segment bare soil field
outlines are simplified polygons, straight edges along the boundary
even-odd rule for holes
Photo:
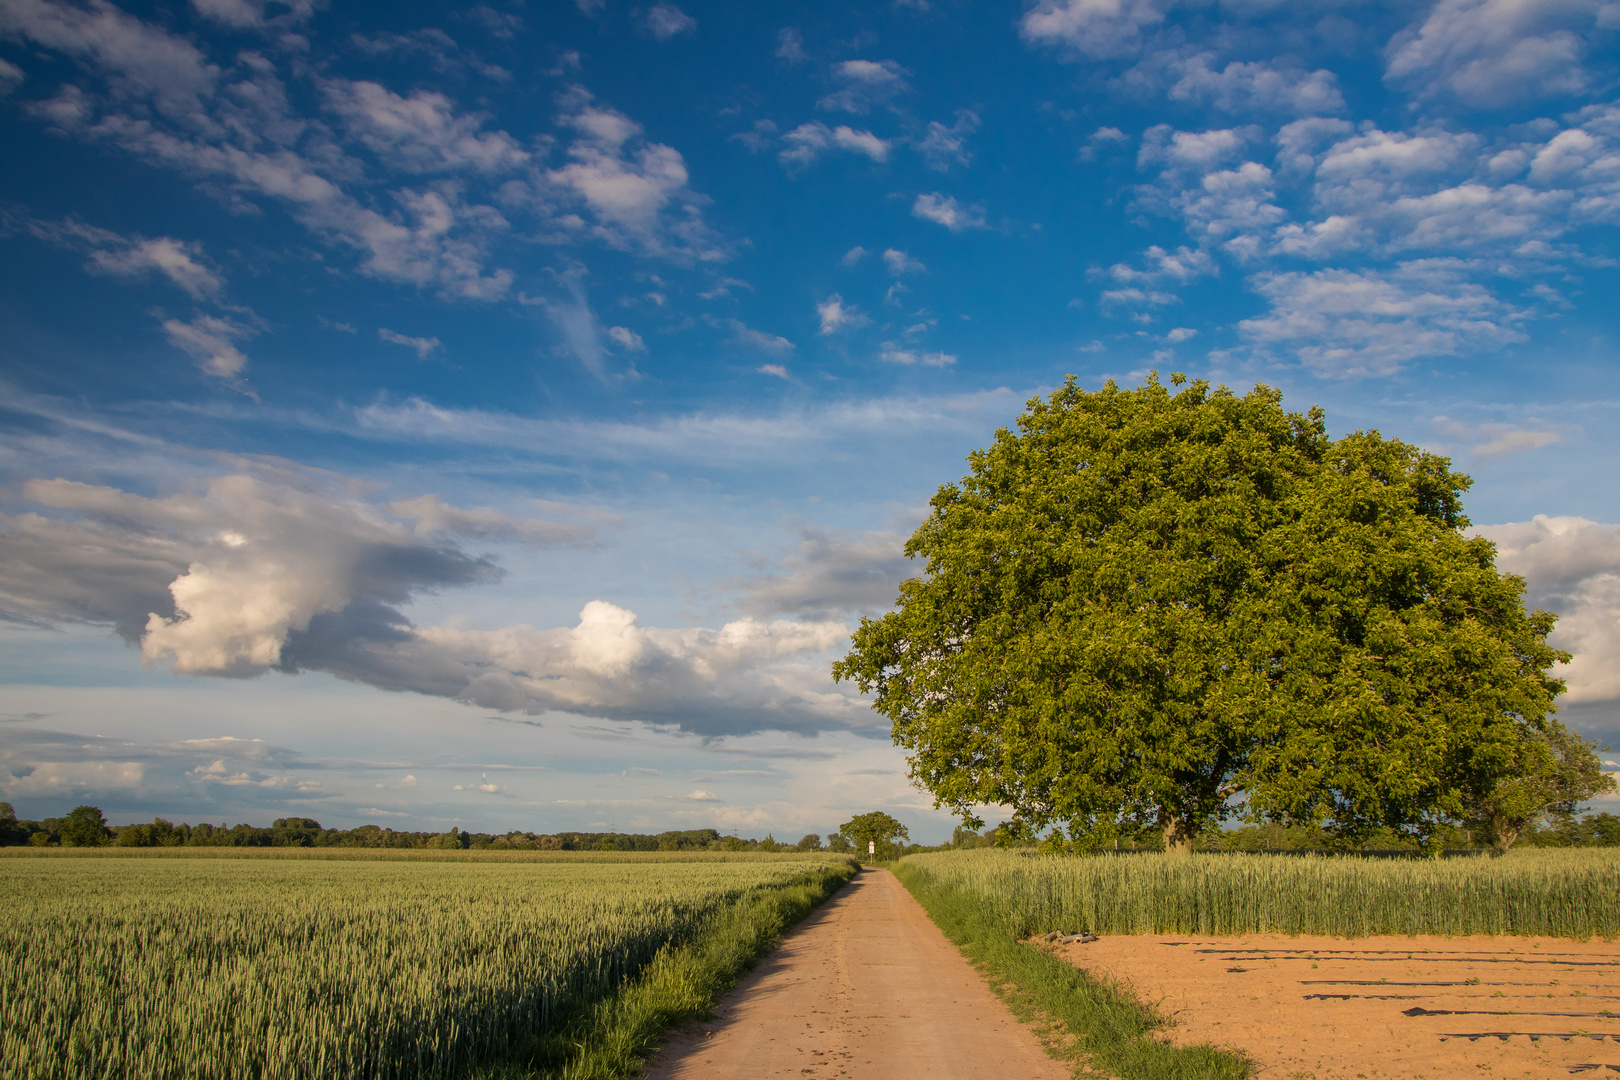
[[[1343,1080],[1379,1077],[1425,1080],[1465,1077],[1524,1078],[1620,1075],[1620,943],[1531,937],[1380,937],[1353,939],[1259,935],[1228,938],[1139,935],[1055,947],[1069,960],[1090,972],[1112,977],[1175,1020],[1172,1036],[1179,1043],[1207,1041],[1246,1053],[1257,1063],[1259,1080]]]
[[[1030,1029],[1021,1025],[889,871],[868,868],[787,937],[783,944],[722,1001],[713,1020],[675,1033],[648,1068],[653,1080],[813,1080],[957,1080],[1064,1080],[1070,1068],[1046,1056]]]

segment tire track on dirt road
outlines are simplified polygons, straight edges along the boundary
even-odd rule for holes
[[[997,1078],[1068,1080],[1070,1069],[1046,1055],[1032,1032],[1017,1020],[888,870],[867,869],[803,923],[719,1004],[714,1020],[677,1031],[648,1067],[650,1080],[875,1080]]]

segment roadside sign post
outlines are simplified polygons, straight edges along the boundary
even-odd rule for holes
[[[869,850],[869,856],[875,856],[875,841],[869,840],[868,846]]]

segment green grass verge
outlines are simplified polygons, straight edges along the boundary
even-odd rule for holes
[[[1058,1029],[1054,1053],[1072,1058],[1091,1071],[1130,1080],[1238,1080],[1252,1075],[1252,1065],[1243,1057],[1207,1044],[1179,1048],[1161,1039],[1166,1021],[1112,982],[1098,979],[1033,945],[1019,943],[1012,928],[997,923],[976,898],[938,883],[930,874],[904,861],[893,867],[897,876],[951,941],[988,977],[1022,1018],[1040,1017]]]
[[[666,947],[618,992],[578,1011],[551,1032],[514,1049],[507,1061],[473,1070],[469,1076],[478,1080],[615,1080],[634,1075],[669,1028],[711,1015],[717,1000],[735,985],[737,978],[777,946],[783,934],[854,878],[855,864],[838,862],[813,870],[797,883],[748,893],[686,942]]]

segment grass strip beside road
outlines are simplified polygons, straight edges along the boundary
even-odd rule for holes
[[[1247,1059],[1207,1044],[1179,1048],[1161,1038],[1166,1021],[1115,984],[1094,977],[1034,945],[1020,943],[1013,928],[998,923],[975,896],[940,883],[933,875],[906,860],[893,866],[897,876],[949,939],[983,972],[1023,1020],[1042,1016],[1061,1028],[1071,1055],[1095,1072],[1130,1080],[1240,1080],[1253,1074]]]
[[[849,882],[858,869],[853,861],[833,863],[813,870],[797,883],[756,890],[714,917],[711,924],[681,944],[664,948],[637,976],[612,995],[578,1011],[555,1030],[515,1049],[508,1061],[471,1072],[476,1080],[617,1080],[636,1074],[664,1035],[673,1027],[710,1016],[714,1006],[742,975],[778,945],[784,933]]]

